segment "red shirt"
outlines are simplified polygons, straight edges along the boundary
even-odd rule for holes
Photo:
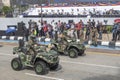
[[[43,28],[44,32],[47,32],[48,30],[48,26],[46,24]]]
[[[81,23],[77,23],[76,26],[76,30],[80,30],[82,28],[82,24]]]

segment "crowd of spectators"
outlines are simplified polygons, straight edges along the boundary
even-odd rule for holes
[[[102,22],[98,21],[96,22],[93,18],[93,20],[88,19],[90,20],[86,23],[88,24],[83,24],[85,23],[81,20],[77,23],[76,23],[73,21],[71,20],[67,22],[69,23],[61,22],[60,20],[57,22],[54,21],[54,19],[51,23],[47,23],[47,21],[40,21],[36,22],[31,20],[28,22],[29,26],[27,30],[26,28],[25,35],[27,42],[28,40],[28,36],[32,33],[37,37],[44,37],[42,36],[57,40],[59,36],[60,35],[65,33],[63,32],[67,32],[67,34],[70,38],[71,39],[79,39],[82,44],[84,41],[88,41],[90,40],[94,42],[96,43],[94,44],[97,44],[97,40],[99,39],[102,40],[104,29],[105,28]],[[116,23],[113,27],[113,39],[111,39],[115,41],[120,40],[120,24],[118,24]]]

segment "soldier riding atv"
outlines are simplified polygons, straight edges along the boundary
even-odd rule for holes
[[[71,58],[75,58],[79,56],[77,55],[83,55],[85,50],[86,50],[85,46],[84,45],[77,42],[76,43],[76,39],[73,39],[69,42],[67,39],[67,37],[70,37],[66,35],[66,33],[62,34],[61,34],[57,41],[56,40],[52,40],[52,45],[53,43],[55,47],[51,49],[58,51],[56,52],[62,53],[69,56]]]
[[[13,59],[12,58],[11,64],[12,68],[17,71],[21,70],[22,69],[25,67],[30,67],[34,68],[34,69],[37,75],[38,74],[43,75],[48,73],[50,69],[54,70],[58,68],[59,64],[59,60],[58,53],[56,51],[52,50],[49,49],[49,51],[46,47],[35,45],[37,44],[32,45],[34,44],[30,45],[26,45],[25,47],[24,42],[23,40],[19,40],[19,47],[14,47],[13,50],[13,54],[17,54],[19,56],[17,57]]]

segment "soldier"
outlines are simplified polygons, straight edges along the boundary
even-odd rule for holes
[[[62,50],[65,49],[65,45],[67,45],[68,44],[67,39],[68,35],[67,37],[67,31],[65,31],[59,35],[58,38],[58,43],[63,45],[60,46],[60,47]]]
[[[34,46],[36,43],[36,37],[34,35],[30,35],[30,40],[29,38],[28,45],[30,46]]]
[[[53,48],[56,47],[52,44],[49,44],[48,47],[47,46],[45,50],[48,52]]]
[[[82,28],[80,31],[80,43],[83,44],[84,42],[84,30]]]
[[[36,52],[34,47],[38,46],[37,45],[36,37],[32,34],[31,33],[30,38],[27,45],[28,47],[28,53],[29,53],[27,58],[27,60],[29,56],[32,56],[31,62],[33,62],[35,57],[37,54],[37,52]]]
[[[97,29],[94,27],[92,30],[92,44],[95,46],[97,46]]]

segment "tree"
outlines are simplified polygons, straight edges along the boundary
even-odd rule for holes
[[[12,10],[12,8],[7,6],[3,6],[2,11],[4,14],[7,14],[11,12]]]

